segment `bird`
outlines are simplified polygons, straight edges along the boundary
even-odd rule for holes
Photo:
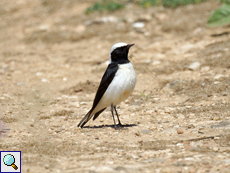
[[[127,99],[134,89],[136,84],[137,76],[133,66],[131,62],[129,61],[128,57],[129,49],[135,44],[129,44],[120,42],[113,45],[110,50],[109,57],[109,63],[107,68],[102,78],[94,99],[92,107],[89,111],[79,123],[78,126],[79,128],[83,128],[86,123],[93,117],[94,121],[107,107],[111,107],[111,113],[113,118],[114,126],[116,129],[117,127],[114,116],[114,109],[118,120],[119,127],[122,127],[116,107],[119,103]]]

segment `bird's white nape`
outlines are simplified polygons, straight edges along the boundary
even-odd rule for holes
[[[109,57],[109,65],[112,61],[111,56],[111,54],[115,49],[121,47],[126,46],[129,44],[122,42],[118,42],[120,43],[117,43],[112,46],[110,50]]]

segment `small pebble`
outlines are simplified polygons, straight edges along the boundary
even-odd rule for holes
[[[149,129],[145,129],[140,131],[142,132],[140,133],[149,134],[150,132],[150,130]]]
[[[214,137],[215,140],[219,140],[221,138],[219,137]]]
[[[220,119],[220,117],[214,117],[215,122],[216,121],[219,121]]]
[[[221,74],[217,74],[219,75],[214,76],[214,79],[219,79],[225,76]]]
[[[45,31],[49,29],[51,27],[47,24],[42,24],[44,25],[40,25],[39,28],[41,31]]]
[[[210,67],[209,66],[205,66],[201,68],[201,72],[206,72],[210,71]]]
[[[191,147],[190,150],[193,151],[200,151],[202,149],[199,147]]]
[[[219,149],[218,147],[213,147],[213,151],[217,152]]]
[[[214,85],[219,84],[222,82],[216,81],[212,84],[216,84]]]
[[[42,76],[43,74],[44,73],[38,72],[37,71],[36,76]]]
[[[145,23],[141,22],[135,22],[137,23],[133,23],[132,26],[132,27],[137,28],[143,28],[145,25]]]
[[[153,98],[154,101],[158,101],[160,99],[158,98]]]
[[[80,33],[85,31],[86,29],[87,28],[83,25],[78,25],[75,29],[76,32]]]
[[[154,60],[152,63],[152,65],[157,65],[161,64],[161,61],[157,60]]]
[[[169,113],[169,114],[173,112],[175,109],[176,108],[166,107],[165,106],[164,111],[165,113]]]
[[[130,103],[129,100],[125,100],[125,104],[129,104]]]
[[[138,156],[134,154],[130,154],[130,156],[134,159],[138,159],[139,157]]]
[[[40,80],[43,82],[47,82],[47,79],[43,78]]]
[[[49,168],[49,164],[45,164],[44,166],[46,170],[47,169]]]
[[[87,105],[87,102],[80,102],[80,105]]]
[[[137,106],[141,106],[141,104],[139,103],[132,103],[131,105]]]
[[[192,63],[190,66],[189,64],[189,69],[194,71],[199,69],[200,67],[200,63],[199,62],[196,62]]]
[[[222,94],[223,96],[227,96],[228,95],[227,92],[223,92]]]
[[[186,127],[189,129],[192,129],[196,127],[192,124],[190,124]]]
[[[185,119],[185,116],[183,114],[179,114],[178,117],[178,119]]]
[[[184,144],[180,143],[175,144],[178,146],[184,146],[182,145]]]
[[[179,134],[183,134],[184,133],[181,129],[177,129],[177,133]]]
[[[22,85],[25,85],[25,82],[20,82],[16,84],[20,86]]]

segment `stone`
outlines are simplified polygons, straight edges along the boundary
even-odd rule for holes
[[[135,22],[137,23],[133,23],[132,26],[132,27],[137,28],[144,28],[145,24],[146,23],[140,22]]]
[[[180,49],[182,54],[183,53],[184,53],[190,50],[191,48],[192,50],[195,46],[192,44],[187,44],[183,45]]]
[[[227,92],[223,92],[222,94],[223,96],[227,96],[228,95]]]
[[[136,102],[129,105],[133,106],[131,105],[137,106],[141,106],[141,104]]]
[[[150,132],[150,130],[149,129],[145,129],[140,131],[142,132],[140,133],[149,134]]]
[[[76,32],[80,33],[85,31],[86,29],[87,28],[83,25],[79,25],[75,28],[75,32]]]
[[[179,114],[178,117],[178,119],[185,119],[185,116],[183,114]]]
[[[151,20],[152,18],[153,17],[149,14],[143,14],[143,16],[142,14],[138,20],[139,21],[146,21],[146,22]]]
[[[152,64],[153,66],[161,64],[161,61],[157,60],[153,60]]]
[[[225,75],[221,74],[217,74],[219,75],[214,76],[214,79],[219,79],[223,77],[225,77]]]
[[[199,62],[195,62],[191,64],[190,64],[188,68],[193,71],[199,70],[201,65],[200,64]]]
[[[86,21],[84,24],[87,26],[95,24],[111,23],[117,23],[118,22],[118,18],[114,16],[106,16],[108,17],[103,17],[93,20]]]
[[[219,149],[218,147],[213,147],[213,151],[217,152]]]
[[[89,103],[85,102],[80,102],[80,105],[87,105]]]
[[[43,31],[47,31],[50,27],[48,24],[44,24],[39,26],[39,30]]]
[[[206,72],[210,71],[210,67],[208,66],[203,66],[205,67],[201,67],[201,72]]]
[[[129,100],[125,100],[125,104],[129,104],[130,103]]]
[[[21,82],[17,83],[17,85],[21,86],[27,84],[24,82]]]
[[[184,133],[181,129],[177,129],[177,133],[179,134],[183,134]]]
[[[173,112],[175,109],[176,108],[166,107],[164,109],[165,113],[169,113],[169,114]]]
[[[46,170],[47,169],[49,168],[49,164],[45,164],[44,166]]]
[[[220,119],[221,118],[217,116],[215,117],[214,118],[215,121],[219,121]]]
[[[212,128],[219,128],[227,126],[230,126],[230,122],[226,121],[223,121],[218,124],[211,125]]]
[[[192,129],[196,127],[192,124],[190,124],[186,127],[189,129]]]
[[[41,81],[43,82],[47,82],[48,80],[44,78],[42,78]]]

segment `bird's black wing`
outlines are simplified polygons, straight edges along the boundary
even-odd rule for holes
[[[93,120],[94,120],[107,108],[103,108],[103,109],[99,111],[94,115]]]
[[[99,86],[93,103],[92,110],[95,108],[101,99],[108,87],[114,78],[115,75],[118,69],[118,64],[116,63],[112,63],[110,64],[109,64],[102,78],[101,82]]]
[[[118,64],[116,63],[113,63],[109,64],[103,76],[99,86],[94,100],[93,105],[91,109],[80,122],[77,126],[82,128],[92,117],[91,113],[95,108],[101,99],[108,87],[114,78],[115,75],[118,69]],[[94,121],[105,109],[104,107],[102,110],[98,111],[95,115],[93,119]]]

